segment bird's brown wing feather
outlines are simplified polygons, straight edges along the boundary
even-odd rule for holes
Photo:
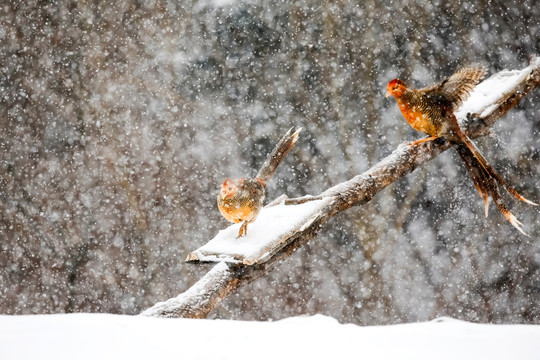
[[[419,90],[429,97],[434,97],[444,99],[444,102],[450,104],[453,110],[457,110],[462,103],[466,100],[476,85],[483,79],[487,72],[486,68],[480,67],[465,67],[460,69],[451,76],[441,82],[429,87],[425,88]]]

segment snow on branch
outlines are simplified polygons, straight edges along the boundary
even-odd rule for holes
[[[256,222],[250,225],[250,233],[242,243],[229,241],[237,230],[234,225],[220,232],[212,241],[189,255],[187,261],[221,261],[192,287],[177,297],[155,305],[142,313],[143,316],[204,318],[228,294],[239,287],[271,271],[278,263],[315,236],[322,225],[339,213],[351,207],[367,203],[376,194],[386,187],[451,147],[450,143],[442,138],[412,148],[402,143],[397,149],[366,172],[328,189],[318,196],[308,196],[290,199],[283,195],[265,207],[265,217],[262,211]],[[531,91],[540,84],[540,56],[531,57],[530,65],[524,69],[511,71],[504,70],[492,76],[479,84],[469,98],[456,113],[463,129],[472,139],[487,134],[494,123]],[[286,218],[274,216],[282,211],[287,212]],[[314,206],[300,206],[313,200]]]
[[[208,261],[212,262],[223,261],[248,265],[265,262],[284,246],[286,245],[294,234],[308,227],[333,200],[331,196],[312,201],[308,201],[298,204],[288,205],[283,201],[279,203],[274,203],[262,209],[256,221],[250,224],[249,232],[245,237],[237,238],[240,224],[232,225],[218,233],[216,237],[200,248],[188,255],[187,261]]]

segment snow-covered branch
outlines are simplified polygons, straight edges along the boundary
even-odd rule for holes
[[[264,250],[248,261],[233,254],[227,255],[228,262],[221,262],[217,265],[192,287],[177,297],[155,305],[141,314],[146,316],[167,317],[204,317],[231,291],[267,273],[282,260],[314,237],[322,225],[339,213],[353,206],[364,204],[372,199],[378,192],[451,147],[451,144],[443,139],[438,139],[412,148],[405,144],[400,145],[397,149],[366,172],[328,189],[318,196],[309,196],[293,199],[280,198],[270,204],[272,208],[299,206],[308,202],[330,200],[322,203],[320,207],[309,207],[310,214],[290,223],[289,229],[282,225],[271,227],[259,218],[250,228],[257,238],[257,222],[266,237],[273,237],[272,249],[262,248]],[[509,71],[501,71],[478,85],[469,98],[456,113],[464,131],[472,138],[485,135],[494,123],[531,91],[540,84],[540,57],[533,57],[529,66],[523,70]],[[220,260],[219,256],[213,255],[206,257],[205,253],[196,251],[187,258],[191,261],[213,261]],[[216,242],[223,241],[219,237],[232,237],[225,232],[218,234]],[[235,230],[231,229],[232,235]]]

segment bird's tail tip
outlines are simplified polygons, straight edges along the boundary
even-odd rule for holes
[[[520,232],[524,235],[528,237],[531,237],[520,227],[524,224],[518,220],[511,212],[502,202],[496,200],[496,204],[498,208],[505,218]]]
[[[296,143],[297,139],[298,141],[299,133],[304,129],[301,127],[295,129],[295,127],[291,127],[284,136],[283,138],[290,139],[292,144]]]
[[[296,142],[298,138],[299,134],[302,130],[304,128],[300,127],[298,128],[293,132],[295,133],[292,133],[291,137],[293,140],[293,142]],[[288,131],[291,131],[295,128],[292,128]]]
[[[293,132],[294,127],[291,127],[283,137],[279,141],[269,155],[259,171],[256,177],[263,181],[265,183],[267,183],[273,175],[276,170],[278,165],[283,161],[285,157],[288,153],[293,147],[298,139],[299,134],[302,129],[301,127],[297,129]]]
[[[521,201],[534,206],[538,206],[539,204],[527,199],[517,192],[517,190],[516,190],[504,182],[502,182],[502,184],[507,192],[513,196],[517,199]]]

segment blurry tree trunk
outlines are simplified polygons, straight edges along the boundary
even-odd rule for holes
[[[418,167],[451,147],[451,143],[441,138],[423,145],[413,147],[401,146],[366,172],[351,179],[328,189],[319,196],[311,199],[332,196],[334,200],[308,228],[295,234],[293,240],[265,263],[249,266],[226,263],[219,263],[188,290],[182,294],[165,302],[157,304],[143,312],[141,315],[159,317],[173,317],[204,318],[226,296],[232,291],[266,274],[284,259],[288,257],[297,249],[314,237],[322,225],[339,213],[351,207],[367,203],[379,192],[389,185],[410,173]],[[495,121],[513,107],[532,90],[540,84],[540,59],[533,57],[529,75],[509,93],[501,94],[496,106],[490,113],[480,117],[472,115],[462,124],[462,128],[472,139],[486,134]],[[309,201],[309,198],[286,199],[285,204],[295,204]]]

